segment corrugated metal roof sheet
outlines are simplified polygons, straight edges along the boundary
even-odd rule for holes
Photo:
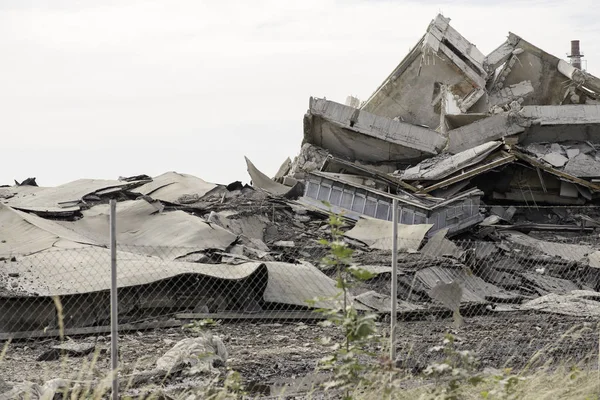
[[[21,187],[15,188],[15,196],[4,201],[5,203],[22,210],[44,213],[59,213],[74,212],[80,209],[78,204],[84,196],[92,194],[104,189],[134,187],[144,181],[130,182],[107,180],[81,179],[56,187],[31,189],[31,187],[24,189]]]
[[[81,247],[87,245],[98,244],[94,240],[62,227],[54,221],[44,219],[33,214],[29,214],[12,208],[6,205],[0,204],[0,255],[25,254],[29,254],[39,252],[54,247]]]
[[[439,283],[450,283],[454,281],[458,282],[461,286],[463,290],[462,303],[483,303],[494,300],[511,301],[515,301],[523,298],[519,295],[502,289],[486,282],[480,278],[467,272],[465,269],[458,268],[429,267],[416,272],[416,278],[424,287],[428,292]]]
[[[136,246],[135,252],[159,257],[172,260],[195,251],[210,249],[216,249],[223,250],[235,241],[237,236],[229,231],[215,224],[210,224],[199,218],[181,211],[160,212],[160,208],[142,199],[140,200],[120,202],[117,205],[117,232],[119,246],[126,250],[128,246]],[[83,218],[76,221],[53,221],[55,225],[89,239],[94,242],[107,246],[109,238],[106,234],[109,230],[109,205],[99,205],[83,212]]]
[[[210,192],[218,187],[218,185],[207,182],[197,177],[191,175],[174,172],[168,172],[156,177],[150,182],[136,188],[134,192],[149,196],[154,199],[174,204],[180,204],[183,196],[193,199],[198,200],[206,195]]]
[[[127,252],[119,251],[117,257],[119,288],[144,285],[185,274],[194,274],[227,280],[236,280],[249,279],[247,285],[265,289],[262,295],[265,302],[304,306],[308,306],[309,300],[334,296],[338,293],[335,281],[310,264],[291,264],[280,262],[249,262],[237,265],[219,264],[205,264],[163,260],[157,257],[147,256]],[[0,270],[0,286],[6,287],[0,292],[3,297],[61,296],[110,290],[111,281],[110,270],[110,250],[101,248],[88,247],[83,249],[51,250],[23,257],[18,257],[14,262],[6,261]],[[329,307],[333,305],[331,301],[320,300],[315,303],[314,307]],[[265,285],[264,278],[259,274],[264,274],[268,277]]]

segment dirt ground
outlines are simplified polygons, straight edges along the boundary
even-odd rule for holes
[[[541,362],[563,363],[591,367],[597,358],[598,336],[596,322],[588,319],[545,314],[506,312],[497,312],[488,315],[467,317],[465,326],[454,333],[458,339],[458,349],[475,351],[481,359],[481,368],[510,366],[514,368],[523,368],[537,352],[544,351],[536,366]],[[262,389],[300,380],[313,374],[317,361],[329,351],[318,339],[327,336],[341,338],[334,327],[321,327],[315,323],[245,323],[225,323],[208,328],[212,333],[221,336],[229,352],[228,366],[239,372],[244,382]],[[4,357],[0,361],[0,375],[5,381],[16,382],[29,381],[39,383],[57,377],[81,380],[98,379],[106,375],[110,364],[110,338],[106,336],[73,338],[79,343],[96,343],[96,348],[101,350],[95,363],[92,355],[58,361],[35,361],[38,357],[59,341],[55,340],[18,341],[8,344]],[[398,327],[398,361],[400,366],[418,374],[436,355],[428,350],[439,344],[446,333],[451,331],[449,319],[438,320],[400,321]],[[153,369],[155,361],[178,341],[194,334],[179,328],[166,329],[122,334],[120,338],[121,361],[124,374]],[[383,335],[387,336],[388,323],[383,321],[379,324]],[[380,347],[379,352],[387,351]]]

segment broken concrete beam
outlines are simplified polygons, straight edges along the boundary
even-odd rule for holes
[[[534,92],[534,88],[529,80],[527,80],[513,85],[507,86],[501,89],[491,93],[488,97],[488,104],[490,108],[495,107],[499,107],[507,105],[513,101],[525,98]]]
[[[520,139],[520,143],[526,144],[538,142],[546,142],[581,141],[600,142],[600,105],[563,105],[559,106],[524,106],[519,113],[522,117],[530,121],[531,125]]]
[[[483,63],[484,67],[488,74],[493,74],[496,70],[499,67],[507,61],[513,54],[516,48],[520,38],[512,33],[509,33],[508,39],[502,44],[487,56],[485,58]]]
[[[337,103],[323,99],[311,98],[308,112],[304,119],[304,143],[309,143],[324,148],[334,155],[345,158],[375,162],[418,160],[438,153],[445,146],[445,139],[441,134],[429,129],[380,116]]]
[[[465,126],[449,131],[449,137],[448,152],[455,154],[467,150],[487,142],[500,139],[504,137],[523,132],[528,122],[521,120],[512,113],[506,113],[504,114],[494,115]]]
[[[581,85],[585,87],[598,94],[600,94],[600,79],[586,72],[574,67],[570,64],[563,60],[559,60],[557,64],[557,70],[578,85]]]
[[[283,178],[289,173],[292,166],[292,162],[290,158],[288,157],[282,164],[277,172],[273,178],[273,180],[279,183],[282,183]]]
[[[484,93],[487,75],[483,68],[484,55],[472,44],[449,25],[450,19],[438,15],[430,24],[425,35],[404,59],[362,106],[363,110],[390,118],[399,118],[403,121],[435,128],[439,125],[440,112],[430,102],[440,94],[441,81],[447,86],[450,93],[456,98],[459,108],[465,113]]]
[[[481,161],[491,153],[500,147],[502,143],[498,141],[492,141],[466,150],[449,157],[445,154],[439,156],[434,158],[428,159],[417,165],[407,169],[400,175],[400,179],[409,181],[414,180],[422,181],[425,180],[439,180],[451,175],[458,171]]]
[[[525,80],[529,80],[534,88],[534,92],[524,101],[523,105],[551,105],[562,104],[565,89],[564,82],[564,76],[558,71],[557,66],[559,59],[519,37],[517,46],[519,51],[514,53],[511,57],[505,64],[494,83],[497,88],[504,87],[516,84]]]
[[[545,203],[559,205],[581,205],[585,204],[585,199],[579,198],[574,199],[574,198],[563,197],[555,194],[541,192],[528,190],[526,191],[522,190],[520,191],[508,191],[503,193],[493,192],[492,197],[495,200],[500,200],[529,203]]]

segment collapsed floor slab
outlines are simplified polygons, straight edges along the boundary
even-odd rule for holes
[[[323,99],[311,98],[308,112],[304,118],[304,143],[309,143],[324,148],[334,155],[355,161],[359,160],[377,163],[417,160],[436,154],[445,146],[445,138],[441,134],[429,129],[381,116]]]

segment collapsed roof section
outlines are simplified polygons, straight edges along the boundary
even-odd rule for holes
[[[308,111],[304,118],[304,143],[309,143],[326,149],[336,156],[353,160],[361,160],[375,163],[414,160],[419,160],[438,153],[445,145],[445,140],[443,136],[433,130],[392,119],[330,101],[311,97]]]
[[[397,118],[408,123],[425,125],[435,130],[440,124],[440,105],[445,103],[448,108],[456,113],[465,113],[484,95],[488,76],[483,66],[485,56],[471,43],[449,25],[450,19],[438,15],[429,26],[425,35],[363,105],[362,110],[390,118]],[[443,85],[447,90],[442,90]]]
[[[490,93],[489,97],[485,96],[475,105],[473,111],[486,111],[495,105],[488,102],[494,95],[508,88],[522,86],[520,95],[514,96],[513,100],[521,99],[522,105],[548,105],[581,104],[597,99],[600,92],[600,80],[589,74],[548,53],[518,36],[510,32],[507,40],[485,58],[484,65],[490,77],[487,88]],[[565,85],[565,77],[570,80]],[[525,86],[534,90],[524,90]]]

